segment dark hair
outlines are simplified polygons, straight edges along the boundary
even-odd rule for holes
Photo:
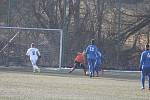
[[[31,47],[34,47],[36,45],[33,43],[31,43]]]
[[[149,45],[147,43],[146,47],[149,48]]]
[[[149,51],[149,44],[148,44],[145,46],[147,51],[148,49]]]
[[[96,44],[95,43],[95,39],[92,39],[91,42],[92,45]]]

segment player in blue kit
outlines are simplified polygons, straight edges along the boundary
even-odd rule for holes
[[[149,45],[146,45],[145,48],[146,50],[142,52],[140,61],[140,65],[139,68],[140,66],[141,76],[141,80],[142,88],[140,89],[145,89],[145,76],[148,76],[149,80],[149,91],[150,89],[150,54]]]
[[[89,69],[89,73],[90,77],[94,77],[94,74],[95,68],[94,68],[96,60],[97,52],[98,52],[97,48],[95,44],[95,40],[93,39],[92,38],[91,43],[86,49],[87,60]]]
[[[98,51],[97,54],[95,65],[95,70],[98,78],[99,74],[99,70],[100,71],[103,73],[101,66],[102,62],[102,55],[100,51]]]

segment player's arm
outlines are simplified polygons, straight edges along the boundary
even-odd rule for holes
[[[86,64],[86,60],[84,55],[83,60],[83,64]]]
[[[37,50],[36,52],[38,57],[41,58],[41,55],[38,49]]]
[[[26,56],[29,56],[30,49],[28,49],[26,53]]]
[[[89,50],[89,46],[88,46],[85,51],[85,54],[88,54]]]
[[[39,56],[41,56],[41,55],[39,51],[40,50],[37,51]]]
[[[141,54],[141,55],[139,68],[141,72],[142,68],[143,62],[145,58],[144,55],[144,53]]]

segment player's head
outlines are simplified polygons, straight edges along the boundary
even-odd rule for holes
[[[35,44],[33,43],[31,43],[31,47],[35,47]]]
[[[91,44],[94,45],[95,43],[95,39],[91,39]]]
[[[149,44],[147,44],[146,46],[145,44],[145,49],[148,50],[149,50]]]
[[[81,54],[81,52],[77,52],[77,54]]]

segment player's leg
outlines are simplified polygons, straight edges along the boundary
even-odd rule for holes
[[[146,75],[144,68],[141,72],[141,85],[142,85],[141,89],[145,89],[145,73]]]
[[[82,67],[84,72],[84,75],[86,75],[86,68],[84,64],[80,63],[80,67]]]
[[[36,72],[35,64],[35,60],[34,59],[30,59],[31,63],[32,63],[33,71],[34,72]]]
[[[92,77],[92,63],[91,59],[88,59],[88,64],[89,76]]]
[[[96,74],[97,78],[99,75],[99,71],[101,71],[100,66],[100,62],[97,62],[96,60],[95,67]]]
[[[37,72],[40,72],[40,68],[36,65],[35,64],[35,68]]]
[[[99,75],[99,65],[97,63],[95,67],[96,74],[97,78]]]
[[[148,68],[148,77],[149,89],[150,91],[150,68]]]
[[[149,72],[148,77],[149,89],[150,91],[150,74]]]
[[[101,74],[102,77],[104,71],[103,70],[101,62],[99,65],[99,71]]]
[[[92,76],[94,77],[95,70],[95,66],[96,60],[94,59],[92,59]]]
[[[33,72],[37,72],[36,71],[40,72],[40,70],[37,65],[37,63],[36,65],[37,59],[31,59],[31,61],[33,68]]]
[[[40,69],[37,65],[38,58],[36,58],[35,61],[35,68],[39,73],[40,71]]]
[[[79,62],[75,61],[73,67],[71,71],[68,72],[71,73],[72,73],[79,64]]]
[[[101,75],[105,74],[104,73],[104,71],[101,65],[100,67]]]

